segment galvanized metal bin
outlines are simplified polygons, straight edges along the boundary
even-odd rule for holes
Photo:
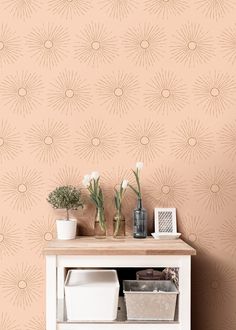
[[[175,285],[172,281],[161,281],[124,280],[123,283],[123,290],[125,298],[127,313],[127,320],[167,320],[169,321],[174,320],[177,298],[177,296],[179,293]]]

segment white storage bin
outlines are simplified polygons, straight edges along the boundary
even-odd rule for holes
[[[67,314],[67,319],[70,321],[114,321],[117,317],[117,313],[119,293],[119,283],[116,271],[114,270],[69,270],[65,284],[65,295]]]

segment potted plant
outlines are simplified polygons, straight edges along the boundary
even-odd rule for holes
[[[69,210],[76,210],[80,207],[83,208],[83,203],[81,199],[81,193],[79,189],[75,187],[69,185],[67,186],[62,186],[58,187],[49,194],[47,201],[51,204],[53,208],[58,209],[66,209],[66,219],[60,219],[56,220],[57,234],[57,238],[63,240],[75,239],[76,236],[77,220],[69,217]]]

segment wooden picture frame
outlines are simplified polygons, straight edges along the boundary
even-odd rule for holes
[[[155,233],[177,233],[176,213],[176,208],[155,208],[154,214],[155,224],[154,222],[155,228]]]

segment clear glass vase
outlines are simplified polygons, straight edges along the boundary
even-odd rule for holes
[[[97,208],[96,211],[94,227],[94,234],[95,238],[106,238],[106,223],[104,210],[101,206],[101,208]]]
[[[136,238],[146,238],[147,236],[147,213],[146,209],[142,207],[142,199],[140,198],[138,198],[137,204],[137,208],[133,210],[133,237]]]
[[[125,218],[121,210],[116,210],[116,212],[113,218],[113,237],[116,238],[124,238],[125,236]]]

